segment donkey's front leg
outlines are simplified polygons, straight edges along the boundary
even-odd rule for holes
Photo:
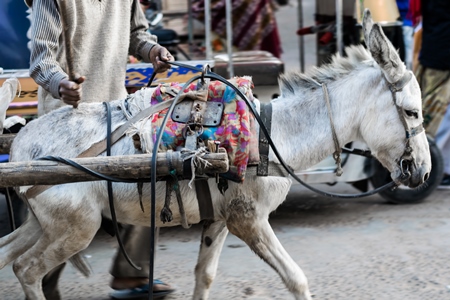
[[[224,242],[228,233],[228,230],[223,221],[204,221],[200,250],[198,260],[195,270],[196,281],[193,299],[196,300],[205,300],[208,298],[210,287],[216,275],[219,258]]]
[[[232,201],[228,210],[227,225],[229,231],[244,241],[258,256],[272,267],[281,277],[289,291],[294,295],[296,300],[311,300],[311,297],[306,276],[301,269],[285,250],[275,235],[268,221],[268,214],[262,213],[258,207],[258,202],[240,196],[239,198]]]

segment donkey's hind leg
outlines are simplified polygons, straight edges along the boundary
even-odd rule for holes
[[[223,221],[212,222],[210,221],[205,221],[203,228],[202,237],[199,255],[197,264],[195,268],[195,273],[196,281],[193,299],[198,300],[202,299],[204,300],[208,299],[209,289],[216,275],[219,258],[225,240],[228,233],[228,230]]]
[[[0,239],[0,270],[6,265],[21,255],[33,245],[38,239],[42,233],[41,228],[37,220],[33,214],[29,213],[27,218],[25,222],[18,228],[14,231],[8,235]]]
[[[80,206],[76,208],[73,202],[66,198],[67,205],[62,209],[55,207],[47,206],[46,209],[32,207],[39,221],[43,231],[42,235],[36,243],[28,250],[15,260],[13,265],[13,269],[22,286],[27,299],[45,299],[42,289],[42,280],[45,275],[59,265],[86,248],[91,242],[100,226],[101,221],[100,212],[90,207],[91,210],[80,209]]]

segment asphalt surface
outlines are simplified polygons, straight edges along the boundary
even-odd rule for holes
[[[424,203],[411,205],[390,205],[377,195],[362,199],[348,200],[325,198],[306,190],[300,186],[294,186],[285,203],[271,215],[270,220],[276,234],[284,247],[305,272],[315,299],[394,300],[441,300],[450,299],[450,267],[448,263],[450,243],[448,236],[450,229],[449,209],[450,190],[436,190]],[[249,249],[241,240],[229,234],[220,259],[217,276],[212,286],[210,299],[292,299],[277,274],[254,254]],[[165,298],[170,300],[191,298],[194,284],[194,270],[198,253],[201,229],[198,224],[187,230],[180,227],[162,228],[156,256],[155,277],[172,284],[176,289],[175,293]],[[60,288],[64,299],[108,299],[110,276],[108,272],[116,247],[116,240],[100,231],[91,245],[84,253],[91,265],[93,272],[91,277],[85,278],[69,264],[66,268],[60,282]],[[23,299],[23,294],[9,264],[0,273],[0,299],[10,300]],[[318,186],[332,191],[344,193],[356,192],[348,184],[339,184],[333,187]],[[1,236],[7,232],[6,213],[4,209],[4,200],[0,199]]]

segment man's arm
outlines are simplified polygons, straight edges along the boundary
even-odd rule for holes
[[[131,9],[132,14],[131,19],[131,25],[129,54],[136,56],[138,59],[142,59],[146,62],[151,62],[158,73],[165,72],[171,66],[163,62],[168,61],[174,61],[173,57],[167,49],[157,44],[157,37],[148,33],[148,23],[141,8],[138,0],[134,0]]]
[[[34,0],[32,8],[31,44],[30,75],[38,84],[51,93],[54,98],[59,99],[60,95],[59,89],[61,80],[68,79],[68,75],[64,72],[55,58],[59,45],[59,39],[62,29],[58,10],[54,0]]]
[[[133,55],[139,59],[141,59],[146,62],[150,62],[149,55],[151,50],[153,46],[157,45],[157,36],[151,35],[148,31],[148,22],[146,19],[138,0],[132,1],[131,14],[131,26],[130,39],[129,54]]]

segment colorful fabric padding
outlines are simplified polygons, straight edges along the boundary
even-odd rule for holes
[[[212,140],[220,142],[220,147],[224,147],[227,151],[230,163],[230,168],[228,172],[220,176],[238,182],[243,182],[250,156],[259,158],[257,146],[257,142],[252,142],[257,135],[253,124],[255,120],[248,107],[245,101],[236,96],[236,92],[230,87],[218,81],[210,81],[208,88],[208,101],[217,102],[221,102],[224,106],[224,110],[220,125],[216,127],[204,127],[204,132],[198,137],[203,140]],[[183,147],[185,142],[183,134],[184,123],[179,123],[172,120],[173,119],[169,117],[161,140],[160,151],[175,150],[179,147]],[[169,83],[159,85],[156,89],[151,99],[151,105],[153,105],[174,97],[174,96],[164,92],[168,86],[173,90],[180,92],[183,86],[178,83]],[[253,84],[249,77],[236,77],[229,80],[232,84],[239,88],[250,101],[254,101],[252,92]],[[152,117],[152,132],[153,142],[155,142],[164,118],[167,113],[168,109],[165,109]],[[197,83],[193,83],[181,92],[197,91]]]

